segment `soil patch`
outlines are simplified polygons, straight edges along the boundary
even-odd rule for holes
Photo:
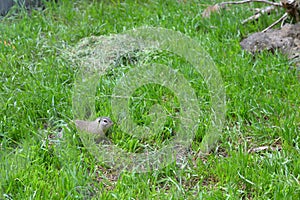
[[[296,64],[298,70],[300,70],[300,23],[296,24],[285,24],[282,28],[278,29],[271,29],[265,32],[260,32],[254,33],[249,36],[241,41],[240,44],[243,49],[248,51],[254,54],[255,53],[265,50],[273,52],[279,50],[283,53],[287,55],[291,62]]]

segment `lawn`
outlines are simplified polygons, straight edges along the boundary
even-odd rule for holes
[[[299,73],[280,52],[263,52],[253,55],[241,49],[239,42],[251,33],[262,30],[282,15],[281,11],[262,17],[258,22],[241,25],[241,21],[251,15],[254,7],[261,4],[233,6],[219,13],[213,13],[210,18],[202,18],[201,12],[216,1],[207,1],[146,0],[140,1],[60,0],[59,3],[46,2],[44,11],[40,9],[27,11],[14,8],[0,20],[0,161],[0,199],[300,199],[300,86]],[[207,81],[211,80],[192,68],[191,63],[173,53],[163,50],[132,52],[121,56],[97,81],[94,110],[96,116],[110,116],[115,123],[107,137],[117,146],[129,152],[140,153],[149,147],[158,150],[168,144],[177,134],[182,126],[178,117],[183,111],[180,98],[173,89],[157,83],[145,84],[135,89],[128,97],[129,117],[122,120],[132,119],[134,126],[153,126],[153,121],[166,113],[165,121],[155,120],[162,128],[156,133],[139,138],[129,125],[124,131],[120,118],[112,114],[122,109],[123,103],[116,107],[112,104],[114,88],[120,87],[120,80],[138,73],[132,73],[138,61],[147,66],[154,63],[171,67],[174,72],[179,72],[192,88],[201,112],[199,119],[192,118],[198,122],[196,134],[184,155],[184,163],[171,162],[161,168],[140,173],[127,170],[121,172],[96,158],[71,122],[78,114],[74,107],[74,99],[79,77],[82,73],[82,66],[71,58],[71,51],[76,54],[82,39],[97,36],[108,38],[141,27],[151,27],[168,29],[192,40],[209,55],[222,80],[226,97],[226,110],[220,137],[213,144],[209,152],[201,152],[201,143],[210,127],[215,126],[211,122],[213,115],[210,108],[213,104]],[[190,100],[184,108],[191,109],[194,101]],[[56,137],[62,129],[64,137]]]

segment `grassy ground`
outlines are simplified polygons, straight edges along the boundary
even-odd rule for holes
[[[296,70],[291,69],[287,59],[279,53],[271,54],[266,52],[253,56],[241,50],[238,42],[252,32],[261,30],[279,16],[275,14],[262,18],[259,22],[242,26],[240,20],[250,15],[252,6],[236,6],[220,14],[214,14],[208,19],[203,19],[200,12],[213,2],[207,1],[191,1],[179,3],[175,0],[159,1],[74,1],[61,0],[58,4],[48,3],[43,11],[20,12],[16,14],[11,13],[0,21],[0,50],[1,75],[0,90],[0,199],[135,199],[296,199],[300,198],[300,157],[299,138],[300,126],[300,84]],[[107,168],[93,157],[82,143],[76,129],[67,130],[63,140],[56,142],[45,139],[56,132],[57,128],[63,127],[73,118],[72,107],[72,93],[78,66],[72,64],[62,55],[65,49],[76,45],[79,40],[85,37],[111,34],[146,25],[157,27],[162,27],[179,31],[197,40],[211,56],[222,75],[226,89],[227,108],[226,119],[220,140],[212,152],[206,155],[193,154],[184,168],[180,168],[173,163],[160,170],[142,174],[124,173],[117,177],[112,169]],[[120,139],[120,132],[117,124],[112,130],[112,139],[119,145],[132,151],[138,149],[133,138],[126,138],[125,142]],[[152,91],[144,97],[153,98],[154,90],[170,94],[157,86],[153,86]],[[251,151],[251,149],[264,146],[278,147],[274,150]],[[161,137],[153,137],[149,142],[162,144]],[[193,152],[197,147],[200,133],[193,144]],[[205,90],[198,87],[195,92],[200,96]],[[137,106],[135,118],[139,118],[139,112],[142,106]],[[143,94],[145,88],[141,88],[135,95]],[[163,54],[161,63],[167,56]],[[192,80],[200,81],[192,75]],[[183,69],[183,74],[190,74]],[[132,102],[134,106],[140,102]],[[109,115],[109,108],[105,114]]]

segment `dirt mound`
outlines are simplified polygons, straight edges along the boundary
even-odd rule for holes
[[[287,54],[288,58],[300,69],[300,23],[296,24],[285,24],[282,28],[278,29],[271,29],[266,32],[260,32],[254,33],[249,36],[241,41],[240,44],[243,49],[248,51],[252,53],[260,52],[264,50],[268,50],[269,51],[274,52],[279,49],[282,53]]]

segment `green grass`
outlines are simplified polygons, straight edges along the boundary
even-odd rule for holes
[[[254,24],[250,23],[243,27],[239,21],[251,15],[253,6],[232,6],[229,10],[213,15],[208,19],[202,19],[201,13],[212,1],[190,1],[181,4],[174,0],[160,1],[94,1],[90,0],[74,1],[61,0],[58,4],[48,2],[44,11],[21,11],[16,14],[12,12],[1,20],[0,27],[0,153],[0,199],[177,199],[299,199],[300,195],[300,135],[300,84],[297,71],[290,68],[287,58],[278,52],[274,54],[266,52],[253,56],[242,50],[239,44],[240,40],[252,32],[261,30],[280,16],[274,13]],[[63,52],[75,46],[82,38],[120,33],[141,26],[163,27],[181,32],[197,40],[211,56],[222,76],[226,89],[227,112],[222,136],[211,153],[203,155],[196,155],[202,136],[209,125],[209,98],[202,76],[194,72],[190,72],[185,61],[166,52],[159,52],[144,56],[152,62],[167,64],[172,61],[172,66],[177,69],[188,79],[195,90],[197,96],[203,100],[199,105],[204,111],[204,117],[199,119],[199,127],[191,149],[191,156],[183,169],[173,163],[162,169],[142,174],[125,172],[120,175],[97,160],[82,143],[77,131],[71,126],[65,127],[73,117],[72,106],[72,95],[79,66],[71,63]],[[151,105],[158,102],[170,115],[162,132],[141,141],[123,132],[117,123],[113,128],[109,137],[119,146],[133,152],[142,150],[145,144],[149,144],[157,148],[162,147],[176,133],[177,121],[172,120],[178,111],[178,100],[172,91],[154,84],[139,88],[133,95],[129,102],[134,121],[138,124],[149,124],[153,118],[148,116]],[[110,115],[111,109],[108,98],[101,98],[111,94],[117,79],[135,65],[124,60],[101,80],[97,91],[96,110],[99,115]],[[248,152],[249,149],[267,145],[280,147],[281,151]],[[55,134],[60,127],[65,129],[64,137],[60,141],[46,139]],[[153,100],[143,101],[140,97]],[[163,93],[167,100],[164,104]]]

